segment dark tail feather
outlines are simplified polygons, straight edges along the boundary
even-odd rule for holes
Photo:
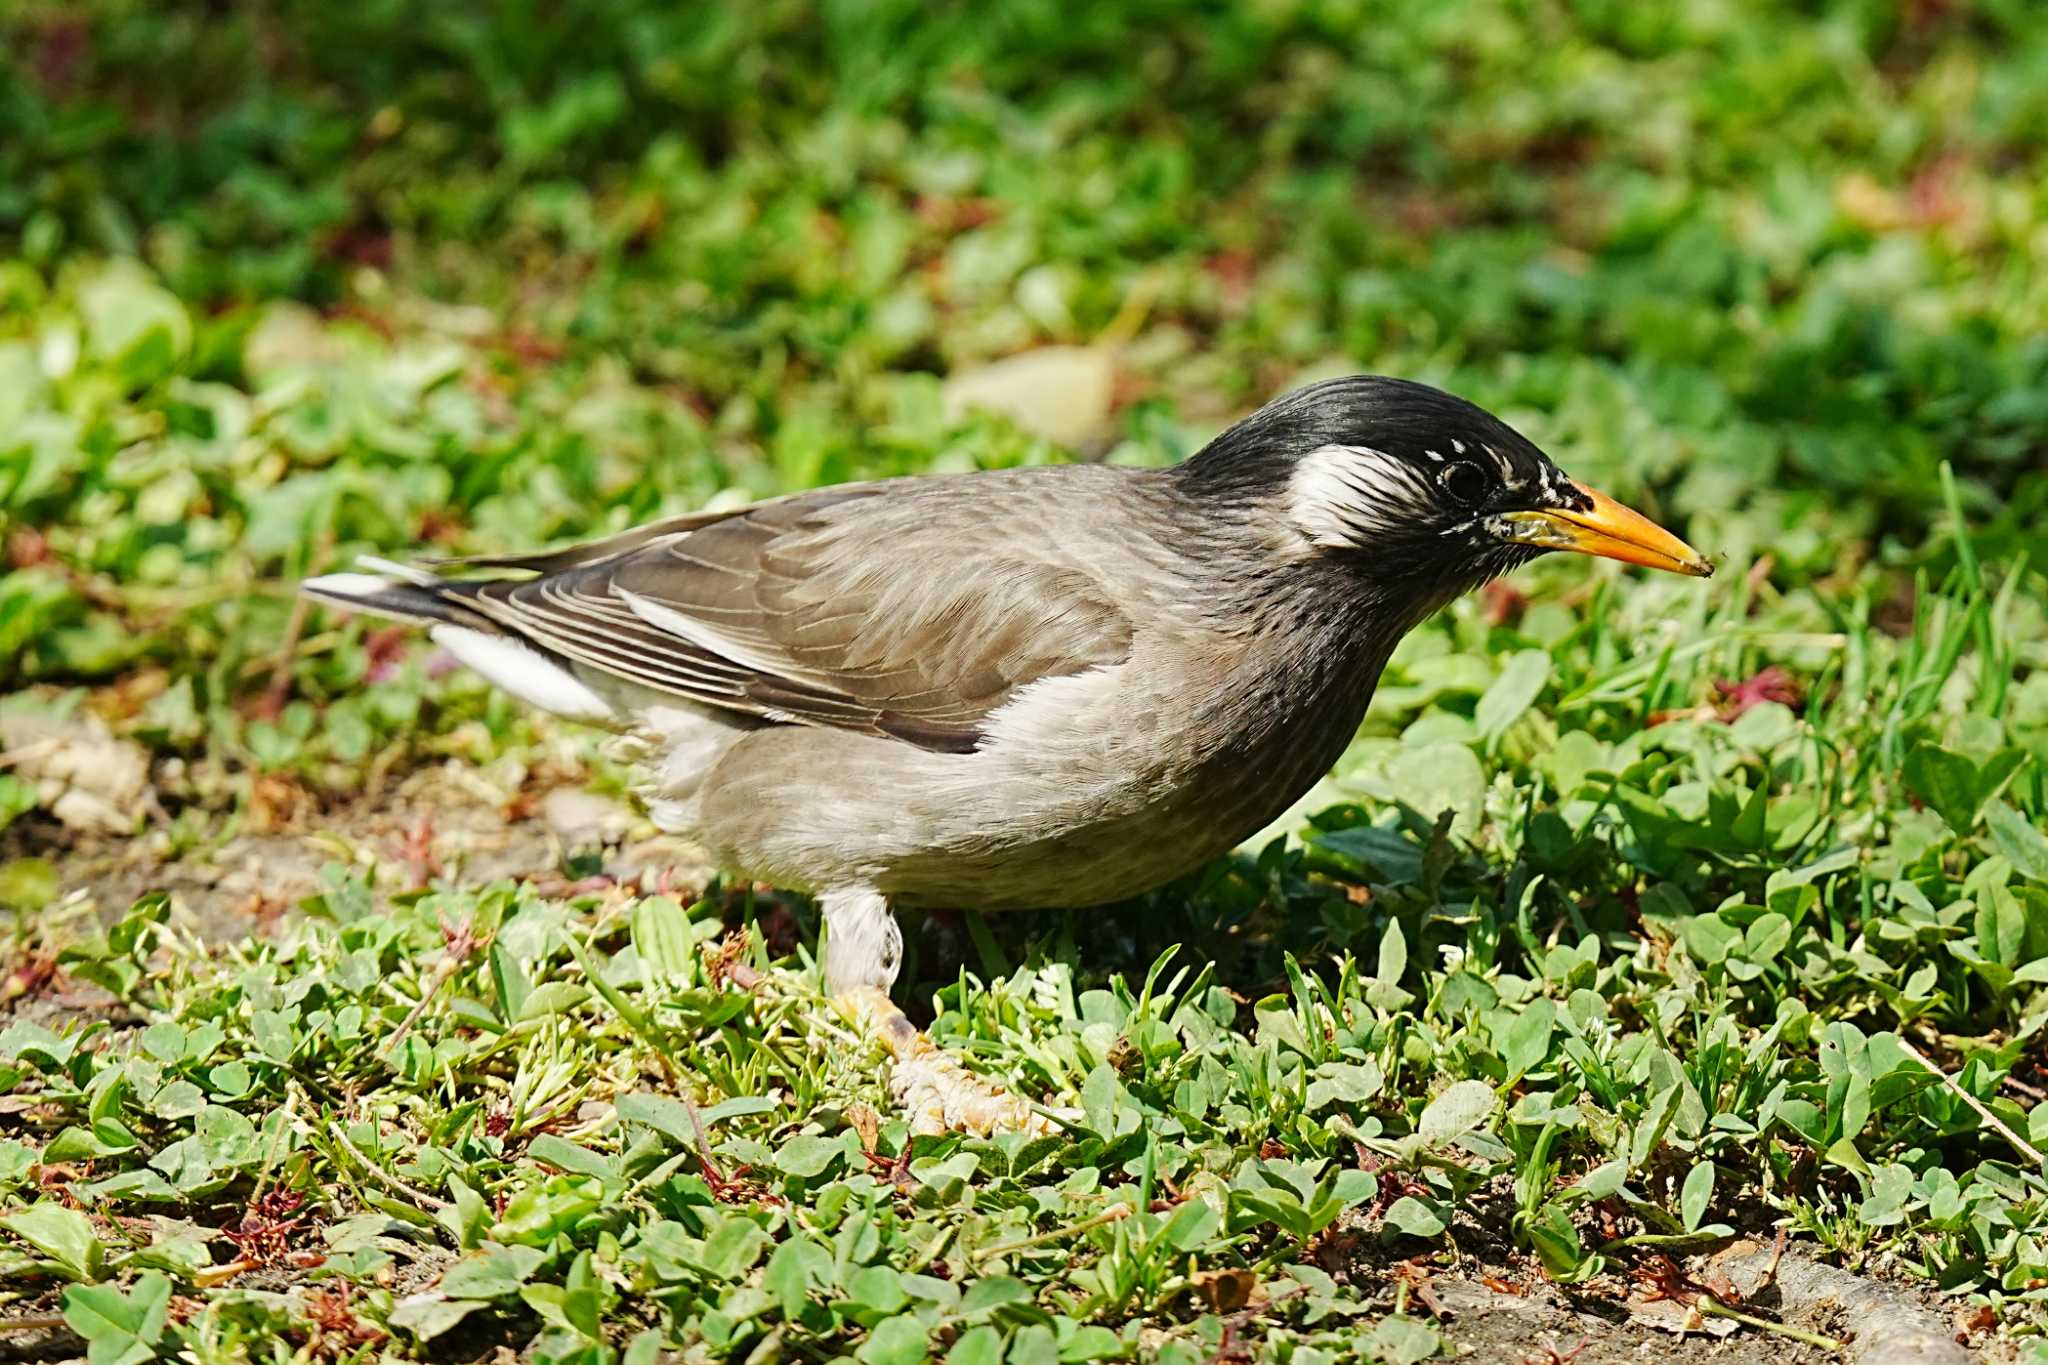
[[[462,609],[459,600],[437,584],[407,581],[395,577],[370,573],[342,572],[303,580],[298,591],[309,597],[355,610],[402,621],[451,623],[489,628],[474,612]]]

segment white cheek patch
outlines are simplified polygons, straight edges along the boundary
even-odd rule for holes
[[[1368,447],[1329,445],[1312,451],[1298,461],[1289,483],[1289,510],[1299,530],[1316,546],[1355,547],[1368,542],[1376,531],[1413,527],[1440,515],[1440,508],[1424,473],[1401,459]]]

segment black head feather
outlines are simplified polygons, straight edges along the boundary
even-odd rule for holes
[[[1212,495],[1269,493],[1287,484],[1301,458],[1329,446],[1363,447],[1385,452],[1421,468],[1462,458],[1471,459],[1490,448],[1517,475],[1536,484],[1555,467],[1533,443],[1485,409],[1430,385],[1383,376],[1355,375],[1322,381],[1285,394],[1225,431],[1178,469],[1189,491]],[[1496,462],[1492,477],[1502,478]]]
[[[1186,493],[1210,504],[1251,510],[1265,521],[1294,525],[1308,542],[1374,583],[1378,600],[1435,604],[1543,554],[1539,547],[1503,542],[1495,519],[1508,512],[1580,505],[1586,497],[1532,442],[1490,412],[1433,386],[1364,374],[1324,381],[1282,396],[1223,433],[1174,472]]]

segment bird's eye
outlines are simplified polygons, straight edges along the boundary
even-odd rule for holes
[[[1482,501],[1488,494],[1490,482],[1486,474],[1475,465],[1467,462],[1446,464],[1440,475],[1442,486],[1449,495],[1462,506],[1473,506]]]

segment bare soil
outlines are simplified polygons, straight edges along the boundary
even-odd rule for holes
[[[625,804],[569,786],[503,796],[463,769],[453,765],[419,770],[378,800],[344,803],[327,810],[305,807],[224,818],[209,843],[177,850],[162,827],[129,838],[75,833],[33,814],[0,833],[0,865],[23,855],[48,859],[57,866],[60,897],[85,897],[101,915],[117,915],[146,893],[170,892],[186,927],[208,943],[267,933],[300,902],[321,890],[323,869],[340,864],[367,874],[378,892],[409,891],[441,878],[471,886],[502,880],[532,881],[549,890],[600,889],[607,884],[685,892],[702,886],[712,872],[702,852],[688,842],[661,835]]]

